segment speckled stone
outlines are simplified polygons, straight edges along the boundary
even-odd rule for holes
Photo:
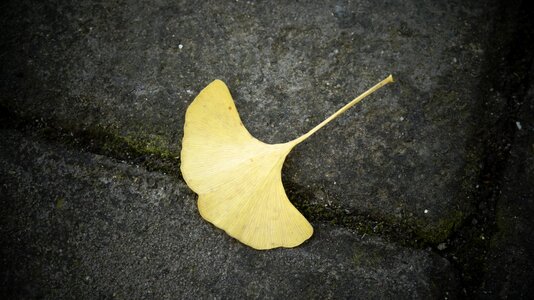
[[[396,226],[403,226],[425,241],[437,243],[445,239],[454,225],[461,221],[471,208],[470,194],[474,188],[480,158],[471,145],[483,79],[481,70],[492,23],[494,1],[368,1],[257,2],[247,1],[20,1],[3,5],[1,25],[5,32],[0,89],[0,106],[29,121],[36,119],[75,134],[88,132],[100,145],[111,146],[103,137],[112,136],[141,152],[178,159],[186,107],[203,87],[216,78],[226,81],[234,96],[244,123],[254,136],[267,142],[284,142],[302,134],[354,97],[392,72],[398,82],[380,91],[297,147],[289,157],[284,170],[284,181],[292,201],[344,212]],[[313,217],[315,211],[311,208],[306,216]]]
[[[346,229],[316,224],[316,234],[302,246],[292,249],[258,251],[243,245],[201,219],[196,210],[195,197],[183,183],[178,179],[101,156],[67,149],[10,131],[0,130],[0,137],[3,142],[0,147],[0,230],[2,237],[0,261],[0,293],[3,299],[93,299],[97,298],[130,299],[190,299],[197,298],[234,299],[251,298],[274,299],[374,298],[435,299],[454,298],[458,287],[454,271],[448,261],[429,251],[404,248],[375,237],[364,236]]]

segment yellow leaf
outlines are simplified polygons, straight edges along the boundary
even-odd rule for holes
[[[286,143],[276,144],[266,144],[253,137],[244,126],[241,121],[234,102],[226,85],[221,80],[215,80],[203,89],[187,109],[185,121],[181,155],[181,171],[188,186],[199,195],[198,202],[199,211],[202,217],[241,242],[256,249],[270,249],[278,247],[296,247],[313,235],[313,228],[301,213],[288,200],[281,179],[281,170],[286,157],[291,149],[342,113],[379,88],[393,80],[391,75],[346,105],[307,133],[296,139]]]

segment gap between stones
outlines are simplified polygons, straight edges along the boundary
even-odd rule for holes
[[[487,49],[489,49],[483,68],[485,79],[480,86],[481,96],[479,103],[483,113],[478,117],[479,131],[474,133],[474,142],[482,151],[482,159],[479,177],[477,181],[478,189],[472,197],[474,209],[449,236],[446,249],[433,249],[437,253],[448,259],[460,273],[462,296],[468,298],[475,297],[477,289],[481,286],[488,253],[492,237],[498,228],[496,224],[496,206],[500,196],[501,186],[505,184],[502,180],[508,161],[511,148],[517,128],[516,124],[517,116],[525,99],[532,77],[530,70],[533,63],[534,47],[534,22],[526,1],[502,1],[497,11],[496,22]]]

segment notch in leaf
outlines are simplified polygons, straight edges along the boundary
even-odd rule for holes
[[[261,250],[279,247],[296,247],[312,236],[313,230],[312,226],[287,198],[281,179],[281,170],[286,157],[293,148],[328,123],[367,96],[383,86],[394,81],[391,75],[347,104],[307,133],[296,139],[285,143],[275,144],[267,144],[253,137],[243,125],[227,86],[221,80],[215,80],[202,90],[188,108],[186,113],[181,155],[181,171],[188,186],[198,194],[198,208],[202,217],[246,245]]]

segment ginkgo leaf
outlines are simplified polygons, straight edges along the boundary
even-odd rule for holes
[[[286,157],[292,148],[306,139],[329,122],[370,94],[384,85],[394,81],[391,75],[349,103],[304,135],[287,143],[271,144],[264,143],[253,137],[243,125],[227,86],[221,80],[215,80],[202,90],[188,108],[186,113],[181,155],[181,169],[183,177],[189,187],[198,195],[198,208],[202,217],[241,242],[256,249],[270,249],[278,247],[296,247],[312,236],[313,228],[305,218],[289,201],[282,184],[281,171]]]

